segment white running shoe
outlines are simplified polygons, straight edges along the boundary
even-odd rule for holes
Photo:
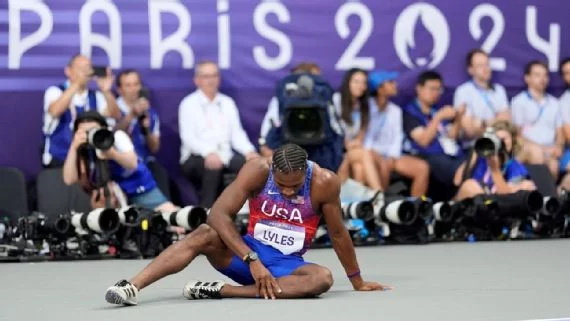
[[[225,282],[219,280],[211,282],[204,282],[196,280],[192,280],[186,284],[183,290],[183,296],[189,300],[204,299],[221,299],[221,291],[225,284]]]
[[[106,292],[105,299],[108,302],[112,304],[137,305],[138,289],[132,284],[126,280],[121,280],[114,285],[108,288]]]

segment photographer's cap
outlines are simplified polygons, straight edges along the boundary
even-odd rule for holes
[[[96,122],[105,128],[109,126],[104,116],[102,116],[99,112],[95,111],[86,111],[84,112],[79,114],[76,119],[74,123],[74,132],[77,131],[79,124],[86,122]]]
[[[388,71],[384,70],[376,70],[378,71],[373,71],[369,73],[368,77],[368,81],[369,89],[371,92],[375,93],[378,88],[383,84],[388,81],[392,81],[395,80],[399,77],[399,73],[397,72]]]

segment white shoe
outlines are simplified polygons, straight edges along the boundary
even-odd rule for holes
[[[186,284],[183,290],[183,296],[189,300],[202,299],[221,299],[221,291],[225,284],[225,282],[219,280],[211,282],[204,282],[196,280],[192,280]]]
[[[105,299],[108,302],[112,304],[137,305],[138,290],[136,287],[126,280],[121,280],[114,285],[108,288],[106,292]]]

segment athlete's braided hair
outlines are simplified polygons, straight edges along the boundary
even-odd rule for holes
[[[294,144],[286,144],[274,150],[272,161],[272,166],[273,170],[285,173],[289,173],[295,171],[302,171],[306,170],[307,166],[307,160],[308,156],[306,152],[303,148],[298,145]]]

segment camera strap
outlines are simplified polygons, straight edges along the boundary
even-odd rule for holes
[[[472,174],[474,168],[477,161],[473,162],[473,164],[471,164],[471,160],[473,156],[475,153],[474,148],[471,148],[469,151],[467,158],[466,157],[467,160],[463,173],[461,181],[462,182],[458,185],[460,186],[473,175]]]

